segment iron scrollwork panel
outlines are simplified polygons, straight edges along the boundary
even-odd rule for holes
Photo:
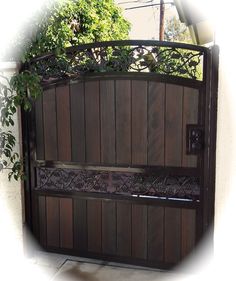
[[[168,44],[169,45],[162,45],[156,41],[152,44],[143,42],[133,41],[129,44],[125,42],[120,41],[117,45],[113,42],[82,45],[77,47],[66,49],[64,53],[59,56],[52,54],[31,60],[26,67],[41,76],[43,80],[56,78],[75,77],[82,74],[94,72],[149,72],[167,75],[171,75],[193,79],[202,81],[203,77],[202,69],[203,67],[203,50],[188,49],[187,47]]]
[[[131,173],[104,171],[100,171],[77,169],[44,168],[37,168],[37,183],[36,190],[49,190],[67,192],[73,191],[82,192],[95,192],[113,194],[152,196],[168,198],[179,198],[195,200],[199,200],[199,183],[197,177],[183,176],[161,176],[136,173]]]

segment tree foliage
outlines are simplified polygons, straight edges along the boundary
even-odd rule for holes
[[[172,18],[167,20],[166,21],[165,23],[164,40],[172,42],[191,43],[192,43],[192,40],[188,29],[186,25],[180,22],[180,20],[175,17]]]
[[[130,26],[129,22],[125,20],[119,7],[115,5],[113,0],[60,0],[48,2],[47,6],[43,8],[41,21],[33,24],[34,26],[31,39],[27,47],[24,55],[25,59],[49,52],[61,53],[64,48],[79,44],[102,41],[127,39]]]
[[[13,52],[13,58],[16,51],[16,56],[23,62],[27,61],[34,57],[45,53],[52,52],[58,55],[62,55],[65,48],[74,45],[99,41],[118,40],[127,39],[130,26],[129,22],[123,18],[120,8],[115,5],[113,0],[60,0],[56,1],[50,0],[43,9],[40,16],[35,19],[31,19],[29,25],[31,28],[30,32],[23,31],[19,36],[14,45]],[[10,168],[9,179],[13,177],[17,180],[24,177],[23,170],[23,161],[15,150],[16,140],[10,128],[14,125],[14,114],[16,114],[17,107],[21,106],[26,111],[30,110],[32,99],[36,99],[42,91],[40,84],[40,77],[35,73],[25,71],[14,76],[9,81],[1,82],[5,78],[0,76],[0,103],[1,107],[0,118],[0,170]]]

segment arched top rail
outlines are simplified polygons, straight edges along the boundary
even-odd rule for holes
[[[204,80],[204,63],[207,52],[207,48],[201,46],[179,43],[149,40],[126,40],[122,41],[115,41],[91,43],[67,48],[64,52],[59,55],[51,53],[45,54],[41,56],[33,58],[31,61],[24,65],[24,68],[36,73],[41,76],[43,82],[47,82],[64,79],[73,78],[78,78],[88,73],[104,73],[108,72],[121,73],[129,72],[138,73],[136,72],[154,73],[163,75],[179,77],[202,81]]]

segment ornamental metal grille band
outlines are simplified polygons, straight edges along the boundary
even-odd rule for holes
[[[194,200],[194,201],[199,199],[200,189],[198,181],[196,177],[177,176],[166,176],[146,175],[139,173],[127,173],[76,169],[45,168],[37,168],[38,180],[35,190],[48,190],[70,192],[74,191],[81,192],[94,192],[115,194],[145,196],[151,196],[167,198],[178,198]]]
[[[204,49],[195,48],[187,44],[183,44],[153,41],[115,41],[91,44],[87,44],[69,48],[59,55],[50,54],[35,58],[25,65],[26,68],[42,77],[42,81],[57,79],[76,78],[84,74],[91,73],[114,72],[141,72],[154,73],[164,75],[169,75],[203,81],[203,59]]]

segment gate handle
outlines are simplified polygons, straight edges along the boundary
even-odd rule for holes
[[[191,155],[196,155],[202,152],[204,148],[204,131],[202,126],[191,124],[187,124],[186,127],[186,134],[187,132],[186,139],[186,154]]]

